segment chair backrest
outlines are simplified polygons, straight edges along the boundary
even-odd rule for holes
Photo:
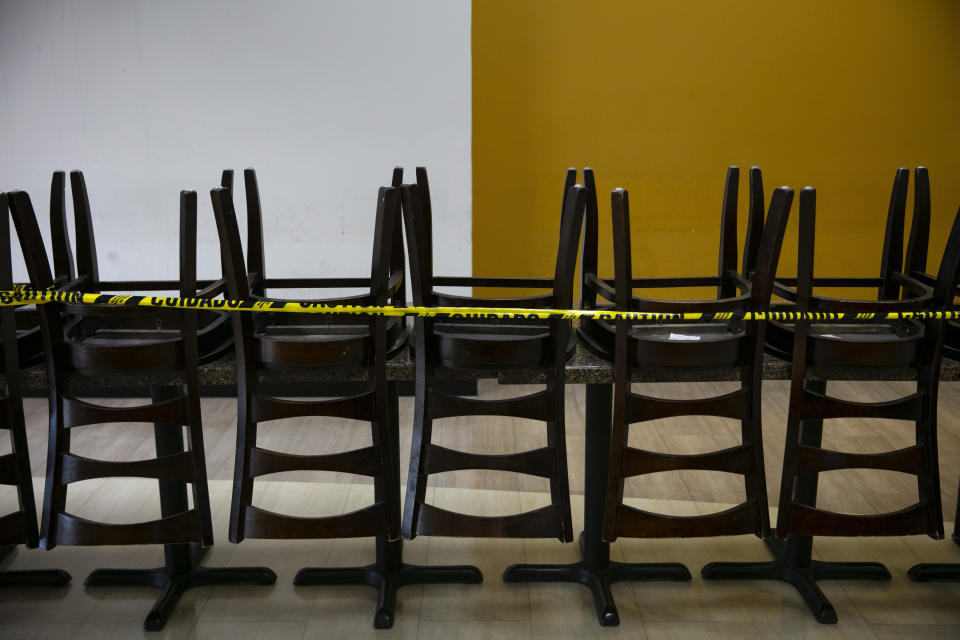
[[[382,187],[378,194],[370,277],[367,281],[370,293],[355,300],[356,304],[387,305],[392,292],[391,283],[396,277],[391,268],[391,252],[395,242],[395,230],[400,223],[400,211],[399,194],[394,187]],[[231,190],[220,187],[211,190],[211,199],[220,239],[228,297],[237,300],[248,300],[258,298],[248,273],[249,261],[245,260]],[[248,366],[254,366],[253,331],[255,327],[251,313],[234,313],[234,334],[239,358]],[[378,337],[386,331],[383,316],[369,316],[368,321],[371,327],[371,335]],[[334,304],[342,302],[340,298],[330,298],[327,302]],[[325,300],[313,300],[321,304]],[[354,323],[361,321],[351,318]],[[264,278],[262,284],[268,283]]]
[[[83,172],[75,169],[70,175],[76,234],[76,277],[66,277],[67,270],[66,265],[74,261],[70,253],[63,210],[63,186],[57,187],[57,174],[54,175],[51,200],[51,221],[56,281],[57,285],[70,284],[70,289],[90,293],[97,293],[111,289],[111,284],[123,290],[152,290],[170,288],[177,288],[184,297],[197,295],[197,286],[189,286],[189,282],[196,283],[196,193],[191,191],[181,191],[180,214],[181,235],[180,242],[180,273],[179,278],[161,281],[136,281],[126,280],[116,283],[105,282],[100,278],[94,228],[88,190]],[[223,184],[232,186],[233,170],[225,170],[221,178]],[[66,249],[60,251],[58,256],[58,246],[65,244]],[[63,179],[62,172],[58,172],[61,186]],[[183,236],[183,232],[191,232],[187,238]],[[59,207],[60,213],[55,212],[55,206]],[[54,193],[59,194],[59,198],[54,197]]]
[[[65,171],[56,171],[52,174],[50,194],[49,219],[53,260],[53,272],[56,286],[65,285],[73,281],[76,276],[75,263],[68,230],[66,212],[65,185]],[[4,216],[8,209],[4,206]]]
[[[223,187],[211,190],[211,199],[218,232],[223,270],[223,278],[226,283],[225,296],[232,300],[246,300],[252,297],[236,219],[231,189]],[[251,313],[235,312],[230,314],[234,333],[234,345],[237,363],[238,393],[244,393],[250,384],[256,385],[255,346],[253,340],[254,321]]]
[[[726,174],[722,203],[717,278],[643,278],[642,286],[656,287],[716,285],[718,300],[734,298],[743,282],[752,279],[764,229],[764,208],[765,204],[761,172],[758,167],[752,167],[749,174],[750,196],[747,228],[741,271],[737,273],[737,227],[739,168],[731,165]],[[581,307],[585,309],[596,308],[598,294],[611,301],[615,296],[611,281],[599,279],[597,275],[598,235],[598,218],[597,195],[593,172],[590,168],[584,168],[584,182],[587,191],[581,264]]]
[[[766,221],[753,213],[760,208],[752,204],[750,237],[744,257],[750,256],[749,295],[739,296],[724,283],[728,278],[735,286],[735,281],[729,277],[720,276],[719,293],[724,294],[715,301],[697,301],[702,309],[710,310],[715,307],[728,311],[738,307],[744,310],[758,311],[768,307],[793,195],[792,189],[780,187],[773,193]],[[615,284],[615,305],[618,310],[635,309],[633,289],[630,215],[627,190],[615,189],[610,196],[613,222]],[[724,198],[720,268],[729,274],[736,269],[736,245],[729,242],[731,227],[735,241],[735,224],[729,220],[735,219],[736,199],[727,195],[736,188],[738,173],[734,166],[728,172]],[[682,302],[661,301],[665,310],[673,306],[679,307],[686,304]],[[759,226],[762,232],[755,233]],[[762,191],[757,198],[762,198]]]
[[[941,261],[932,295],[931,308],[938,310],[943,310],[951,306],[956,295],[958,283],[960,279],[960,209],[957,211]]]
[[[31,287],[36,290],[44,290],[52,286],[54,282],[46,251],[30,198],[26,192],[16,191],[8,194],[8,203],[14,222],[29,277]],[[60,315],[56,304],[49,303],[36,306],[36,311],[41,331],[43,350],[46,355],[48,386],[52,392],[56,390],[59,382],[57,372],[62,361],[60,346],[63,338],[60,322]]]
[[[53,285],[53,276],[52,272],[36,217],[29,195],[22,191],[13,191],[8,194],[9,207],[13,217],[30,280],[31,287],[37,290],[45,290]],[[49,305],[39,305],[38,309],[45,308]]]
[[[573,281],[587,201],[587,188],[576,184],[576,170],[571,168],[566,171],[562,196],[560,233],[553,278],[546,280],[523,278],[490,279],[465,277],[453,279],[461,286],[486,286],[486,281],[503,280],[493,286],[547,286],[553,290],[546,298],[539,296],[510,299],[469,298],[481,306],[487,303],[509,306],[512,299],[522,303],[559,308],[569,308],[573,302]],[[432,207],[427,173],[425,167],[416,167],[416,184],[403,185],[403,217],[410,257],[412,291],[415,304],[428,305],[434,303],[434,286],[443,283],[435,277],[433,267]]]
[[[68,286],[75,278],[74,260],[66,221],[65,198],[65,172],[55,171],[52,176],[51,185],[49,218],[53,259],[54,287]],[[23,367],[43,361],[42,340],[35,313],[29,309],[10,310],[9,319],[17,325],[17,337],[20,363]],[[9,249],[9,224],[8,199],[5,193],[3,197],[2,215],[7,217],[6,245]],[[4,263],[12,275],[12,255],[5,253]],[[0,288],[5,290],[12,286],[12,279],[8,279],[8,286]]]
[[[718,299],[736,297],[738,275],[745,280],[752,280],[763,240],[765,227],[764,214],[765,202],[761,168],[754,166],[749,170],[749,197],[747,227],[741,266],[738,274],[737,269],[737,230],[739,175],[739,168],[731,165],[728,169],[725,182],[721,215],[721,234],[718,275],[720,282],[718,289]],[[775,210],[780,211],[779,203],[771,200],[771,213]],[[787,204],[785,215],[789,212],[789,204]]]
[[[266,297],[268,279],[265,270],[265,255],[263,229],[263,214],[258,180],[254,168],[246,168],[244,172],[244,184],[247,219],[247,247],[245,253],[245,260],[250,292],[254,297]],[[390,254],[391,264],[391,276],[400,276],[400,285],[393,292],[390,298],[392,305],[401,306],[405,303],[405,283],[403,279],[406,269],[406,261],[403,243],[403,231],[399,224],[395,232]],[[233,169],[227,169],[222,172],[220,187],[232,191],[234,173]],[[398,188],[402,182],[403,169],[397,166],[393,171],[391,185]],[[315,278],[311,280],[319,285],[323,279]]]
[[[5,374],[7,386],[14,385],[8,395],[19,397],[19,378],[17,374],[20,367],[20,355],[18,345],[18,329],[15,315],[16,311],[15,307],[1,306],[0,313],[2,320],[2,343],[0,343],[0,352],[3,356],[0,362],[0,373]],[[10,224],[10,215],[8,209],[8,197],[6,193],[0,192],[0,291],[9,291],[13,288]],[[5,416],[0,415],[0,421]]]
[[[914,209],[904,266],[904,270],[907,275],[933,287],[932,304],[934,308],[941,309],[951,306],[953,298],[957,295],[956,288],[957,284],[955,275],[957,254],[960,249],[960,240],[955,239],[960,221],[960,210],[955,219],[943,254],[938,272],[935,279],[927,273],[928,248],[931,220],[931,202],[929,177],[927,168],[923,166],[915,168]]]
[[[926,308],[930,301],[930,291],[924,289],[923,283],[903,272],[902,248],[903,232],[903,193],[906,183],[907,171],[902,169],[897,172],[885,233],[881,277],[876,279],[866,278],[818,278],[813,275],[815,230],[816,190],[810,187],[804,188],[800,198],[796,300],[799,310],[886,312],[920,310]],[[817,286],[864,286],[875,284],[879,287],[876,300],[867,300],[832,298],[813,294],[813,288]],[[901,298],[901,288],[904,294]]]
[[[58,310],[65,305],[72,318],[99,319],[109,323],[110,318],[123,318],[123,327],[135,327],[141,324],[153,328],[157,319],[162,319],[171,328],[179,329],[186,349],[195,348],[197,337],[197,323],[192,311],[52,303],[38,306],[41,329],[44,335],[44,346],[48,361],[48,376],[61,375],[59,367],[66,362],[58,355],[64,335],[66,318]],[[10,196],[10,206],[18,233],[32,287],[36,289],[46,289],[55,283],[29,195],[24,192],[13,192]],[[196,193],[183,190],[180,194],[180,253],[179,294],[184,297],[197,296],[196,257]],[[100,286],[91,226],[77,232],[84,240],[78,243],[78,273],[89,278],[80,288],[85,292],[99,292]],[[71,173],[82,203],[85,199],[85,189],[81,172]],[[90,366],[110,368],[108,363],[98,364],[92,361]],[[134,344],[128,359],[135,365]],[[82,253],[81,247],[89,248],[91,253]],[[88,217],[88,206],[82,217]]]
[[[0,338],[2,342],[0,349],[0,372],[5,393],[0,421],[0,429],[11,431],[12,455],[0,456],[0,484],[17,486],[19,521],[9,516],[0,519],[0,540],[5,544],[22,542],[32,549],[38,545],[39,538],[29,464],[19,371],[23,362],[18,343],[19,339],[14,307],[2,306],[0,310]],[[7,193],[0,193],[0,290],[9,291],[12,287],[12,268],[10,224]]]

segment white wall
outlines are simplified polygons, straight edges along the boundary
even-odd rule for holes
[[[0,0],[0,190],[29,190],[46,233],[50,175],[54,169],[83,169],[90,192],[102,279],[175,277],[177,272],[178,192],[185,187],[199,192],[200,277],[219,275],[217,242],[209,195],[224,167],[238,169],[237,186],[242,187],[242,168],[256,167],[264,210],[267,271],[270,276],[325,275],[359,276],[368,275],[377,187],[389,183],[393,165],[407,166],[410,181],[416,164],[429,167],[434,205],[435,260],[439,273],[471,273],[470,62],[470,9],[468,0],[401,2],[387,0],[285,1],[30,1]],[[241,188],[236,195],[237,212],[245,212]],[[19,266],[14,278],[25,280],[25,271]]]

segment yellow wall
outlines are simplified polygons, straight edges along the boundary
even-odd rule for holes
[[[618,185],[630,190],[635,276],[712,275],[716,270],[721,192],[727,165],[741,166],[740,236],[745,233],[747,167],[761,166],[768,195],[779,184],[818,189],[816,273],[820,275],[877,275],[886,208],[896,167],[924,164],[930,169],[933,209],[931,269],[936,269],[960,196],[960,2],[942,1],[620,1],[473,1],[473,264],[475,276],[551,276],[556,248],[563,170],[591,165],[597,173],[600,202],[601,274],[612,275],[609,192]],[[781,274],[796,273],[796,217],[785,240]],[[908,219],[912,207],[912,175]]]

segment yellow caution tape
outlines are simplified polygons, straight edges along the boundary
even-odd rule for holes
[[[759,321],[792,321],[801,320],[824,321],[852,321],[926,319],[960,319],[960,310],[888,312],[812,312],[778,311],[755,312],[749,311],[697,313],[646,312],[593,309],[570,310],[497,307],[455,307],[328,305],[314,302],[237,300],[125,295],[112,295],[89,293],[30,290],[20,287],[10,291],[0,291],[0,306],[18,306],[56,302],[66,303],[177,309],[206,309],[210,310],[355,315],[411,316],[433,318],[546,319],[600,319],[607,320],[624,319],[638,321],[723,321],[736,320]]]

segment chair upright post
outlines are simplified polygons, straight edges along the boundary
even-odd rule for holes
[[[20,378],[20,370],[40,357],[37,328],[19,331],[15,307],[3,306],[0,310],[0,325],[2,329],[0,354],[0,428],[9,432],[11,452],[0,456],[0,484],[15,487],[17,492],[17,510],[0,517],[0,557],[5,556],[19,544],[23,544],[28,548],[37,548],[39,536]],[[67,586],[72,577],[63,570],[0,570],[0,587],[49,586]],[[7,291],[12,289],[12,271],[10,223],[7,193],[0,193],[0,290]],[[56,192],[56,173],[53,188]]]

